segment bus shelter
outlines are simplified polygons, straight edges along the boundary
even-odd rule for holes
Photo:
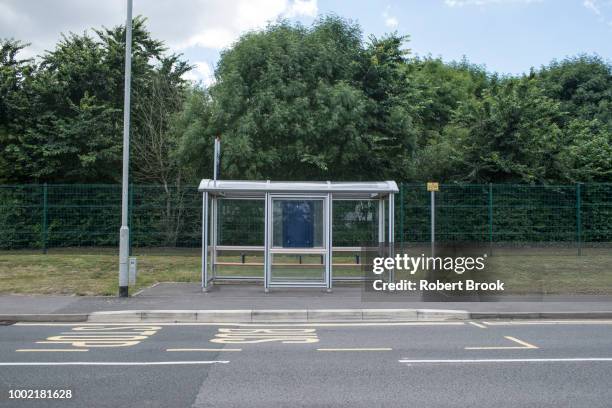
[[[331,291],[334,282],[345,280],[362,280],[360,252],[365,241],[394,246],[394,194],[399,191],[395,181],[365,182],[289,182],[217,180],[203,179],[198,187],[203,196],[202,231],[202,289],[206,292],[215,281],[230,280],[263,281],[265,291],[277,287],[320,287]],[[342,231],[342,237],[334,237],[334,220],[339,229],[358,221],[372,232],[360,242],[351,242]],[[230,216],[246,225],[243,229],[247,233],[254,232],[244,240],[224,230],[231,230],[224,218]],[[351,210],[334,218],[335,207]]]

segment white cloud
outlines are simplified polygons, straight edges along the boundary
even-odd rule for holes
[[[585,8],[596,16],[600,23],[604,23],[611,27],[612,27],[612,1],[590,0],[583,0],[582,4]]]
[[[597,0],[584,0],[583,2],[583,6],[594,13],[598,16],[601,16],[601,11],[597,3]]]
[[[397,18],[395,17],[389,17],[385,18],[385,26],[387,26],[389,28],[396,29],[399,24],[399,22]]]
[[[399,24],[399,20],[395,16],[390,14],[390,7],[387,7],[384,12],[383,10],[382,17],[383,17],[385,26],[391,29],[395,29],[397,28]]]
[[[171,49],[182,50],[191,47],[203,47],[217,50],[228,46],[246,31],[261,28],[280,17],[314,17],[318,11],[317,0],[231,0],[134,0],[133,15],[145,15],[148,19],[148,27],[156,38],[163,39]],[[73,32],[81,33],[89,28],[105,26],[110,27],[125,23],[125,0],[98,0],[94,1],[74,0],[55,0],[51,1],[31,0],[0,0],[0,37],[11,37],[32,43],[29,53],[33,55],[39,54],[54,46],[62,33]]]
[[[290,6],[288,11],[284,13],[285,16],[290,18],[299,16],[316,17],[318,10],[317,0],[294,0]]]
[[[133,0],[133,15],[144,15],[148,19],[147,26],[154,37],[163,40],[172,51],[195,55],[196,67],[187,77],[208,84],[215,80],[212,75],[212,64],[201,60],[202,55],[218,55],[219,50],[230,46],[244,32],[265,27],[270,22],[279,18],[292,18],[315,17],[318,11],[317,0]],[[14,38],[32,44],[22,52],[22,57],[34,57],[54,48],[62,33],[82,33],[90,28],[113,27],[124,23],[126,14],[126,0],[0,0],[0,38]]]
[[[482,6],[500,4],[523,3],[528,4],[543,1],[541,0],[444,0],[444,3],[448,6],[452,7],[475,6]]]
[[[236,39],[236,33],[226,28],[213,28],[209,29],[205,29],[188,38],[183,42],[175,44],[175,48],[182,50],[191,47],[198,47],[220,49],[227,47]]]
[[[211,64],[205,61],[199,61],[191,64],[195,67],[183,76],[184,79],[189,80],[195,82],[201,82],[204,86],[209,86],[215,83],[214,70]]]

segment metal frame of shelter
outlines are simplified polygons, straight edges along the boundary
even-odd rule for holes
[[[321,287],[331,291],[334,281],[345,280],[363,280],[344,277],[333,278],[333,251],[350,251],[359,252],[362,247],[332,247],[332,226],[333,202],[340,200],[362,201],[373,200],[378,202],[378,243],[387,243],[392,252],[394,240],[394,194],[400,191],[394,181],[369,182],[287,182],[218,180],[203,179],[198,189],[203,195],[202,232],[202,289],[206,292],[216,280],[221,280],[216,275],[217,257],[219,251],[238,251],[243,250],[264,251],[263,277],[246,277],[240,276],[224,277],[223,279],[263,280],[265,290],[276,287]],[[307,200],[322,201],[322,245],[316,247],[292,248],[274,245],[273,230],[275,217],[273,207],[275,200]],[[236,246],[218,245],[219,213],[219,199],[252,200],[264,200],[264,246]],[[283,254],[321,255],[324,269],[323,279],[317,280],[296,278],[274,281],[272,273],[272,256]],[[385,241],[385,218],[387,218],[387,236]]]

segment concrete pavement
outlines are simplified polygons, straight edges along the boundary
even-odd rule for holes
[[[289,311],[296,317],[288,320],[296,321],[305,320],[317,310],[340,310],[346,312],[337,314],[334,320],[343,320],[356,311],[370,310],[374,311],[397,310],[397,318],[412,319],[405,317],[411,313],[418,314],[417,310],[430,310],[430,315],[435,317],[433,311],[456,310],[455,318],[462,314],[465,318],[612,318],[612,298],[597,296],[557,296],[523,297],[515,296],[476,302],[446,301],[424,301],[417,296],[383,294],[373,297],[369,294],[365,294],[360,286],[337,286],[332,294],[316,289],[278,289],[266,294],[259,285],[228,285],[218,286],[208,293],[202,293],[199,284],[181,283],[163,283],[145,290],[132,298],[103,297],[0,295],[0,320],[45,321],[87,321],[91,314],[101,312],[109,317],[114,312],[124,311],[127,315],[140,313],[138,319],[162,311],[189,311],[195,313],[199,311],[226,311],[226,317],[233,309],[236,313],[229,321],[252,321],[253,313],[264,310]],[[239,318],[243,311],[248,311],[249,319]]]
[[[153,325],[23,324],[0,327],[0,406],[183,407],[267,407],[274,406],[309,407],[347,406],[354,407],[454,407],[459,406],[482,407],[608,407],[612,396],[608,381],[612,374],[612,321],[493,321],[284,324],[177,324],[161,323]],[[6,398],[9,389],[47,389],[71,389],[74,398],[67,400],[10,400]]]

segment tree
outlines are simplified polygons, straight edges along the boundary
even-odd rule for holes
[[[210,155],[205,149],[216,135],[221,135],[223,142],[223,175],[227,178],[304,180],[309,179],[367,179],[399,176],[403,171],[403,158],[412,148],[416,134],[412,122],[413,109],[405,81],[404,52],[401,47],[406,38],[393,35],[380,39],[372,38],[367,46],[362,45],[360,29],[357,25],[336,17],[323,17],[310,28],[283,22],[271,25],[266,30],[246,34],[230,49],[223,52],[216,72],[217,82],[210,90],[210,120],[200,136],[205,142],[196,144],[191,136],[185,143],[197,147],[199,160],[209,160]],[[183,147],[184,152],[194,151]]]
[[[21,92],[23,98],[27,98],[28,114],[21,119],[22,128],[3,144],[5,148],[0,154],[0,162],[12,163],[3,170],[3,178],[16,182],[112,182],[120,179],[123,117],[124,47],[125,28],[120,26],[112,29],[94,30],[95,38],[86,33],[64,35],[53,51],[43,54],[39,65],[29,80],[24,82]],[[181,77],[190,67],[176,55],[166,55],[162,42],[152,39],[145,26],[145,19],[138,17],[133,21],[133,91],[140,98],[135,98],[131,108],[137,112],[140,103],[146,104],[147,90],[160,74],[171,87],[182,88],[185,84]],[[135,119],[132,124],[132,135],[138,135],[143,124]],[[174,113],[169,109],[168,114]]]
[[[559,103],[545,96],[529,77],[519,79],[509,78],[484,91],[482,99],[460,104],[451,122],[444,130],[444,134],[449,140],[452,151],[460,153],[454,157],[458,160],[452,165],[461,171],[457,179],[472,182],[521,182],[528,183],[552,181],[558,179],[558,167],[555,159],[560,149],[561,131],[557,124],[562,116]]]
[[[612,129],[612,65],[605,62],[600,56],[579,55],[559,61],[555,61],[544,67],[538,72],[534,72],[534,76],[538,78],[538,84],[544,91],[545,95],[553,99],[560,101],[562,110],[568,114],[565,119],[565,124],[569,124],[573,119],[583,119],[589,121],[595,119]]]
[[[560,168],[559,176],[566,182],[609,182],[612,178],[612,133],[607,127],[597,119],[589,120],[573,119],[569,124],[565,132],[563,147],[556,160],[559,164]]]
[[[177,156],[177,151],[179,138],[172,129],[178,113],[182,107],[185,91],[183,86],[177,86],[164,72],[154,72],[146,88],[135,93],[135,98],[141,101],[135,106],[133,114],[135,121],[141,125],[131,140],[132,166],[132,175],[136,182],[159,185],[162,189],[163,205],[163,215],[160,221],[162,230],[164,234],[164,245],[176,245],[183,219],[184,201],[186,190],[183,185],[186,173]]]
[[[198,182],[197,176],[209,175],[213,173],[213,143],[208,135],[214,134],[212,127],[212,100],[207,89],[196,85],[188,91],[183,107],[173,122],[172,129],[173,134],[180,138],[177,153],[180,165],[186,170],[190,172],[188,178],[194,183]]]
[[[31,59],[19,59],[18,54],[29,45],[13,39],[0,39],[0,147],[0,181],[8,181],[7,174],[12,165],[11,161],[6,159],[4,155],[4,150],[18,139],[18,135],[24,133],[24,124],[29,112],[28,96],[27,89],[36,68]]]

